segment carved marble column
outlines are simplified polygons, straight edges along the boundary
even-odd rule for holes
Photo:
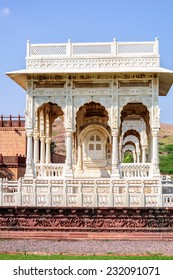
[[[82,156],[82,147],[81,143],[79,143],[78,148],[78,165],[77,163],[78,167],[78,171],[82,171],[83,167]]]
[[[136,163],[136,151],[134,149],[133,154],[134,163]]]
[[[41,164],[45,163],[45,136],[41,136],[40,141],[41,141],[40,156],[40,163],[43,163]]]
[[[73,132],[71,131],[66,131],[66,158],[65,173],[65,177],[72,178],[73,178],[72,165],[72,142]]]
[[[153,172],[153,176],[157,176],[160,175],[159,167],[159,163],[158,148],[158,130],[153,130],[152,135],[152,158]]]
[[[51,153],[50,149],[51,139],[49,136],[48,139],[47,137],[45,143],[46,141],[46,164],[49,164],[51,161]]]
[[[146,146],[143,146],[142,149],[142,163],[146,163]]]
[[[137,151],[137,163],[141,162],[140,161],[140,153],[141,152]]]
[[[73,165],[72,161],[73,155],[72,157],[73,149],[73,140],[72,142],[73,137],[73,133],[74,129],[73,125],[74,123],[73,104],[72,89],[73,91],[73,77],[72,79],[71,75],[68,75],[66,82],[66,106],[65,115],[64,122],[65,120],[66,138],[66,153],[65,172],[65,177],[72,178],[73,178],[73,172],[72,165]]]
[[[39,161],[39,134],[38,133],[34,133],[34,163],[38,163]]]
[[[34,134],[39,132],[39,128],[38,117],[38,111],[36,111],[35,114],[35,121],[34,130]]]
[[[119,168],[119,152],[118,135],[118,130],[116,129],[115,128],[112,132],[112,168],[111,177],[113,177],[114,179],[114,177],[118,178],[120,177]]]
[[[27,151],[26,166],[25,178],[30,178],[32,179],[34,177],[33,172],[33,166],[32,151],[32,137],[33,133],[32,130],[28,130],[27,132],[26,130],[27,140]]]
[[[149,162],[152,162],[153,146],[152,136],[150,134],[149,143]]]
[[[123,158],[123,152],[122,154],[121,144],[119,144],[119,161],[122,162]]]

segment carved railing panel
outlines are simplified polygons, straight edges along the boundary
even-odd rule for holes
[[[30,46],[30,56],[39,56],[46,55],[48,56],[66,55],[67,49],[67,45],[65,44],[43,44],[35,45],[37,44],[33,44],[31,45]]]
[[[113,196],[114,198],[114,202],[113,206],[118,207],[123,207],[127,205],[126,201],[127,201],[126,197],[127,198],[126,194],[117,194]]]
[[[45,56],[49,57],[66,56],[72,56],[85,55],[89,56],[96,55],[105,55],[109,56],[114,55],[122,55],[120,56],[126,55],[133,54],[131,55],[138,54],[142,55],[149,54],[158,54],[158,50],[157,47],[158,41],[144,42],[115,42],[117,41],[112,42],[90,43],[70,43],[64,44],[66,43],[54,44],[28,44],[27,57],[34,57]]]
[[[121,175],[122,178],[136,178],[151,177],[151,169],[152,165],[148,163],[145,164],[141,163],[132,163],[130,164],[122,163],[120,167]]]
[[[63,177],[64,171],[64,164],[36,164],[35,166],[36,172],[36,176],[37,178],[58,177]]]
[[[173,193],[172,195],[170,194],[171,195],[166,194],[168,195],[163,195],[163,203],[164,207],[173,207]]]
[[[160,180],[154,180],[145,178],[139,179],[122,179],[114,180],[108,179],[104,180],[90,179],[89,180],[79,179],[64,180],[60,179],[50,179],[39,178],[41,179],[27,180],[9,181],[0,179],[0,206],[38,206],[43,207],[47,206],[62,207],[132,207],[173,207],[173,193],[162,193],[162,188]]]
[[[135,54],[139,53],[140,54],[149,54],[154,53],[154,46],[153,42],[145,42],[141,43],[135,42],[128,42],[124,43],[118,42],[117,45],[117,53],[120,54]]]
[[[159,207],[159,196],[155,195],[150,195],[146,194],[145,197],[145,206],[148,207]]]

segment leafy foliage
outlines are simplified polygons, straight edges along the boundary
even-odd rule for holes
[[[133,163],[134,161],[132,152],[128,151],[126,151],[124,155],[124,157],[123,162],[126,163]]]
[[[165,148],[165,152],[168,152],[169,153],[173,152],[173,144],[168,144],[170,145],[166,145]]]
[[[173,174],[173,144],[165,144],[162,142],[160,142],[159,145],[159,154],[160,166],[160,170],[162,174]]]

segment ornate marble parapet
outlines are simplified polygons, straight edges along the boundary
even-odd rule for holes
[[[149,178],[113,179],[73,179],[65,180],[62,178],[59,180],[47,177],[47,179],[42,178],[33,180],[27,179],[16,181],[0,180],[0,206],[15,207],[15,206],[34,207],[32,206],[41,207],[82,207],[86,208],[91,207],[161,207],[173,207],[173,197],[172,193],[162,195],[161,180],[153,180]],[[45,169],[46,174],[50,176],[50,170]],[[53,172],[59,172],[59,169],[58,169]]]
[[[28,41],[27,48],[26,69],[46,69],[47,72],[52,69],[56,69],[57,71],[62,73],[68,71],[72,72],[76,71],[83,72],[102,72],[102,69],[113,72],[117,69],[124,67],[126,68],[131,67],[159,67],[158,40],[151,42],[116,42],[116,41],[105,43],[71,43],[70,41],[66,44],[30,44]]]
[[[113,42],[108,42],[86,43],[72,43],[69,39],[68,43],[50,44],[31,44],[28,40],[27,45],[27,57],[48,56],[68,56],[66,57],[73,56],[90,56],[95,55],[100,56],[104,55],[107,56],[118,55],[137,54],[141,54],[145,55],[149,54],[156,55],[158,54],[158,40],[157,37],[155,41],[147,42],[117,42],[114,38]]]

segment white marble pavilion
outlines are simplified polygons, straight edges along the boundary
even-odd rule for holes
[[[62,186],[62,190],[51,203],[46,200],[45,205],[82,206],[162,206],[163,202],[161,194],[161,180],[159,168],[158,149],[158,134],[160,126],[160,110],[158,102],[158,96],[166,96],[173,82],[173,71],[160,67],[160,59],[157,39],[151,42],[119,42],[115,41],[103,43],[72,43],[52,44],[33,44],[27,42],[26,69],[7,73],[7,75],[22,87],[26,92],[26,108],[27,162],[26,173],[24,178],[26,185],[33,181],[36,185],[41,184],[47,187],[48,192],[54,188],[54,193],[58,193],[55,187]],[[54,121],[59,119],[64,129],[65,140],[65,163],[51,162],[53,126]],[[125,161],[130,156],[130,162]],[[66,192],[67,197],[63,198]]]

